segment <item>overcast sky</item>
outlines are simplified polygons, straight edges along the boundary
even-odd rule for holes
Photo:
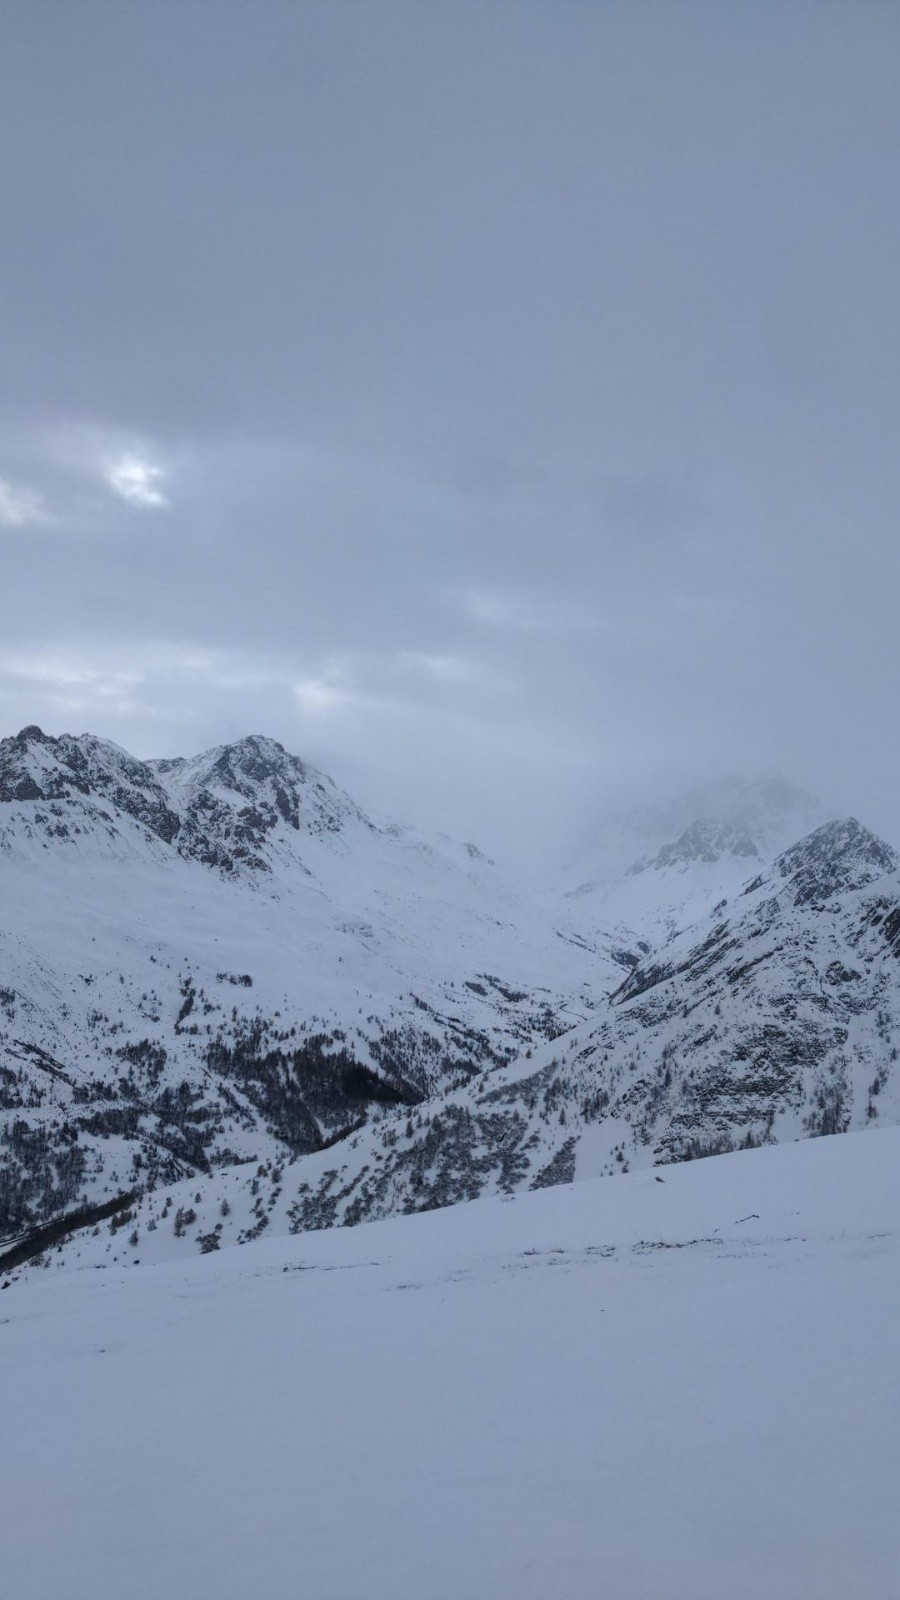
[[[900,5],[863,0],[705,3],[300,3],[167,0],[5,0],[0,10],[0,730],[98,731],[142,755],[183,753],[259,730],[323,765],[364,802],[504,848],[541,841],[612,786],[652,783],[658,774],[781,769],[900,839]]]

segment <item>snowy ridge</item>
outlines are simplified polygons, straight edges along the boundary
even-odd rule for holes
[[[90,735],[53,739],[31,726],[12,739],[0,741],[0,803],[20,807],[8,814],[2,836],[8,850],[16,847],[16,828],[47,843],[71,840],[103,818],[107,838],[117,838],[126,819],[184,856],[225,872],[272,870],[272,854],[299,857],[297,834],[306,842],[354,828],[377,831],[350,798],[337,790],[332,781],[273,741],[256,735],[192,758],[139,762],[115,745]]]
[[[322,773],[286,751],[274,740],[252,735],[234,745],[219,747],[192,759],[165,760],[147,763],[169,795],[182,820],[178,843],[179,853],[232,873],[237,868],[271,870],[275,859],[302,859],[302,846],[325,836],[333,842],[349,831],[377,831],[374,823]]]

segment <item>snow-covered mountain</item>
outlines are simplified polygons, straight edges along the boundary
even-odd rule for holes
[[[13,738],[0,741],[0,801],[4,806],[0,846],[8,854],[20,853],[27,840],[42,846],[63,841],[90,853],[129,854],[158,842],[174,848],[178,855],[229,874],[270,872],[276,863],[302,864],[303,853],[316,839],[377,831],[374,824],[328,778],[269,739],[253,736],[193,758],[140,762],[115,745],[91,735],[51,737],[30,726]]]
[[[52,739],[31,727],[0,743],[0,1233],[82,1201],[238,1161],[271,1159],[320,1147],[382,1103],[414,1104],[436,1088],[505,1062],[586,1016],[625,971],[610,939],[590,939],[515,885],[474,847],[375,822],[323,775],[267,739],[252,737],[189,760],[142,762],[90,735]]]
[[[685,786],[673,780],[648,797],[646,791],[618,801],[607,800],[582,828],[580,842],[570,855],[564,874],[568,888],[593,878],[602,881],[621,877],[637,862],[649,859],[696,823],[729,824],[736,834],[744,832],[767,860],[826,820],[820,800],[777,772],[759,776],[731,775]]]
[[[895,1039],[900,1031],[900,862],[892,849],[853,820],[823,824],[765,864],[764,845],[806,801],[759,785],[729,817],[695,822],[633,866],[647,906],[633,929],[599,927],[591,895],[543,897],[515,885],[474,847],[373,820],[317,770],[258,736],[188,759],[142,762],[92,735],[51,739],[32,728],[0,744],[0,1234],[13,1235],[67,1210],[133,1196],[89,1247],[98,1260],[116,1256],[122,1215],[152,1260],[167,1220],[188,1249],[390,1215],[755,1144],[900,1120]],[[654,896],[680,876],[691,912],[677,932],[671,896],[661,911]]]
[[[783,854],[703,924],[688,930],[636,965],[595,1014],[553,1041],[526,1048],[516,1061],[431,1095],[414,1107],[378,1107],[363,1126],[328,1150],[220,1173],[199,1189],[186,1183],[136,1202],[126,1217],[142,1261],[168,1255],[172,1229],[187,1250],[206,1249],[272,1232],[285,1233],[351,1223],[678,1161],[744,1147],[900,1122],[900,1075],[896,1065],[900,1026],[900,861],[894,851],[853,819],[825,825]],[[97,1264],[123,1258],[117,1224],[94,1242],[78,1241],[77,1253]]]
[[[701,918],[721,899],[735,893],[745,881],[779,853],[828,819],[822,806],[813,796],[776,775],[749,783],[731,778],[690,790],[669,801],[635,807],[595,825],[594,838],[577,853],[564,875],[564,893],[577,905],[585,925],[619,929],[625,940],[634,929],[655,944]]]

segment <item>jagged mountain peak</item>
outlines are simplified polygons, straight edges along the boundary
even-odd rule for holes
[[[149,763],[183,818],[182,851],[230,870],[238,863],[267,868],[265,847],[284,828],[313,837],[336,836],[353,824],[373,831],[374,825],[350,797],[338,789],[331,778],[266,735],[250,734],[232,743],[218,746],[190,758],[163,759]]]
[[[655,946],[666,942],[708,914],[721,901],[738,895],[750,877],[761,874],[779,853],[825,820],[819,801],[780,775],[768,775],[749,781],[727,777],[619,814],[610,831],[615,850],[584,858],[581,865],[599,867],[591,877],[571,874],[564,898],[578,903],[578,914],[590,926],[616,927],[620,939],[634,947],[637,935]],[[633,845],[641,846],[640,855],[630,854]]]
[[[695,811],[662,842],[657,850],[642,854],[629,869],[629,873],[688,866],[694,863],[758,857],[770,861],[775,854],[825,820],[819,800],[777,773],[744,784],[724,782],[696,792],[690,801]]]
[[[894,849],[851,816],[831,821],[819,827],[779,856],[774,864],[773,874],[792,883],[795,904],[802,905],[814,900],[823,900],[835,894],[864,888],[883,875],[896,873],[900,868],[900,859]]]
[[[759,846],[744,824],[706,819],[700,819],[688,825],[677,838],[664,845],[653,856],[640,858],[628,869],[631,876],[649,870],[686,869],[697,863],[713,864],[727,858],[738,858],[749,861],[760,856]]]
[[[84,849],[90,839],[103,851],[142,848],[159,840],[182,856],[230,874],[236,871],[270,872],[275,851],[306,869],[298,854],[298,841],[329,838],[334,842],[350,828],[378,831],[368,817],[329,777],[267,736],[253,734],[194,756],[141,761],[113,743],[90,734],[50,736],[32,724],[0,742],[0,802],[11,803],[3,818],[3,845],[8,851],[22,841],[69,846],[76,838]]]
[[[287,751],[281,743],[266,735],[248,734],[234,741],[209,748],[194,756],[156,759],[147,763],[156,771],[166,775],[180,773],[189,774],[193,782],[213,773],[225,782],[235,783],[249,778],[258,782],[288,772],[305,779],[313,778],[333,787],[332,780],[301,758]]]
[[[609,812],[592,826],[592,843],[569,864],[565,888],[567,897],[593,903],[595,914],[626,928],[646,929],[652,939],[686,925],[722,897],[736,893],[746,879],[827,818],[816,798],[779,774],[766,774],[749,781],[744,777],[725,777],[667,793],[662,785],[651,801],[636,799]]]
[[[267,778],[280,775],[286,771],[300,775],[305,779],[313,776],[332,783],[300,757],[291,754],[277,741],[264,735],[250,734],[231,744],[223,747],[216,760],[216,770],[232,780],[239,775],[244,774],[257,781],[263,781]]]
[[[818,827],[779,856],[771,866],[743,886],[737,894],[724,899],[710,909],[706,919],[683,929],[662,953],[658,948],[637,964],[613,997],[616,1004],[626,1003],[645,991],[684,974],[713,972],[733,959],[733,951],[761,937],[769,938],[775,928],[791,928],[794,910],[817,915],[827,902],[837,901],[837,910],[844,909],[840,897],[864,890],[886,877],[896,893],[900,856],[887,844],[853,818],[837,819]]]
[[[53,787],[67,784],[83,793],[107,778],[127,773],[132,779],[147,783],[149,775],[148,764],[140,761],[120,746],[91,733],[51,735],[45,733],[36,725],[29,725],[16,734],[0,740],[0,771],[32,776],[37,786]],[[40,798],[51,798],[48,793]]]
[[[53,806],[51,829],[57,837],[69,837],[67,818],[76,802],[84,817],[97,805],[122,813],[169,844],[179,832],[179,820],[155,774],[146,765],[115,744],[91,734],[50,736],[32,724],[16,735],[0,741],[0,801],[25,803],[48,802]],[[115,830],[107,811],[103,812],[103,822]]]

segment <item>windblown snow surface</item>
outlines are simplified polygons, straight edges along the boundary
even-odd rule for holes
[[[900,1590],[900,1382],[900,1130],[881,1130],[770,1147],[346,1229],[273,1239],[132,1271],[73,1267],[23,1274],[0,1297],[0,1500],[2,1593],[20,1600],[599,1600],[895,1600]]]

